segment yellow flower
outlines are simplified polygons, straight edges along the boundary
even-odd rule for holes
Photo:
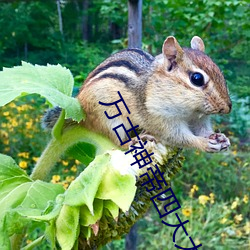
[[[235,151],[232,151],[232,153],[234,156],[237,155],[237,150],[233,150]]]
[[[242,234],[241,230],[236,230],[236,234],[239,238],[240,236],[241,238]]]
[[[11,122],[12,127],[17,127],[18,125],[18,123],[17,122],[14,118]]]
[[[25,158],[29,158],[29,152],[21,152],[17,154],[19,155],[17,156]]]
[[[67,182],[71,182],[76,178],[73,176],[67,176],[66,179]]]
[[[10,151],[10,147],[5,147],[4,150],[4,152],[9,152]]]
[[[199,239],[195,239],[194,242],[196,246],[200,244],[201,243]]]
[[[16,104],[12,102],[13,103],[11,103],[8,105],[12,108],[15,108],[16,106]]]
[[[205,195],[200,195],[198,198],[200,204],[202,204],[204,206],[207,202],[207,201],[211,199],[207,196]]]
[[[23,110],[22,106],[17,106],[17,109],[20,113],[20,111],[24,111]]]
[[[227,218],[223,217],[225,218],[223,218],[220,220],[220,224],[225,224],[227,222]]]
[[[62,164],[65,166],[68,166],[69,163],[66,161],[62,160]]]
[[[239,199],[237,196],[235,200],[232,204],[231,207],[231,209],[235,209],[239,204]]]
[[[200,155],[200,151],[196,150],[195,153],[196,155]]]
[[[8,145],[9,145],[9,139],[8,138],[4,138],[3,140],[3,144]]]
[[[210,199],[210,203],[213,204],[214,203],[214,199],[215,197],[214,193],[210,193],[209,195]]]
[[[240,215],[235,215],[234,218],[235,223],[238,224],[243,220],[243,218],[242,214],[238,214]]]
[[[248,195],[244,195],[243,200],[243,202],[247,204],[249,200]]]
[[[246,223],[244,227],[244,231],[247,233],[245,234],[250,234],[250,222],[249,221],[247,222]]]
[[[238,205],[239,204],[235,201],[234,201],[231,206],[231,209],[235,209]]]
[[[33,121],[31,120],[27,122],[26,123],[26,127],[27,129],[31,129],[33,125]]]
[[[192,209],[190,208],[186,208],[182,209],[182,212],[184,216],[189,217],[192,213]]]
[[[221,232],[221,237],[224,238],[228,235],[227,234],[223,232],[222,234]]]
[[[21,161],[20,163],[19,161],[19,165],[22,169],[26,169],[28,167],[28,163],[25,161]]]
[[[20,113],[20,111],[24,111],[30,109],[32,109],[32,107],[26,104],[19,106],[17,106],[17,109]]]
[[[69,183],[65,182],[64,181],[63,186],[66,191],[67,187],[68,189]]]
[[[38,161],[39,157],[32,157],[33,161],[36,162]]]
[[[0,130],[0,133],[1,137],[8,138],[8,133],[6,131],[2,130]]]
[[[75,160],[75,164],[79,165],[80,164],[82,163],[78,160]]]
[[[5,116],[9,116],[9,112],[7,111],[5,112],[3,112],[4,117]]]
[[[71,171],[76,172],[77,172],[77,168],[76,165],[74,165],[71,167]]]
[[[189,196],[192,198],[195,192],[199,190],[199,187],[197,185],[193,185],[189,193]]]
[[[59,182],[61,177],[59,176],[61,175],[53,175],[52,178],[51,182],[54,183],[58,183]]]
[[[228,163],[226,162],[221,162],[221,165],[224,166],[228,166]]]

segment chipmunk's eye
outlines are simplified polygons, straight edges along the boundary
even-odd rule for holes
[[[198,72],[194,72],[196,73],[191,73],[190,78],[191,82],[196,86],[200,87],[204,85],[204,78],[202,74]]]

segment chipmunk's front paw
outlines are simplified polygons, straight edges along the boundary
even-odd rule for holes
[[[141,133],[139,136],[140,140],[139,141],[137,137],[133,137],[129,143],[128,144],[129,147],[134,145],[138,143],[140,141],[144,142],[148,141],[155,142],[156,144],[156,140],[155,137],[148,134],[144,132],[145,133]]]
[[[140,138],[142,141],[147,141],[156,142],[156,141],[155,137],[148,134],[142,134],[141,133]]]
[[[215,134],[211,134],[208,139],[208,147],[206,151],[209,152],[218,152],[227,150],[230,146],[230,142],[229,140],[224,134],[220,133],[213,133]]]

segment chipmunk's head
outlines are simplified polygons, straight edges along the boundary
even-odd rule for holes
[[[205,47],[201,38],[196,36],[191,39],[191,48],[181,48],[175,37],[171,36],[164,41],[162,49],[162,54],[159,58],[160,63],[159,64],[158,70],[161,74],[162,79],[170,79],[171,84],[166,87],[176,92],[176,99],[183,103],[183,105],[190,106],[195,111],[206,114],[224,113],[225,114],[230,112],[232,106],[227,87],[224,77],[217,65],[204,53]],[[164,81],[162,81],[163,85]]]

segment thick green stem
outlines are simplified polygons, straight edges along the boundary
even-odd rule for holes
[[[49,175],[49,174],[63,153],[71,146],[79,142],[84,142],[89,143],[95,146],[97,151],[96,152],[97,155],[104,153],[106,150],[115,149],[118,147],[111,142],[111,141],[101,135],[91,131],[81,126],[72,126],[72,127],[65,129],[62,134],[60,138],[53,138],[49,143],[39,159],[30,177],[34,180],[40,179],[41,180],[45,180]]]
[[[30,177],[34,180],[41,179],[39,180],[44,180],[48,178],[49,174],[61,156],[68,148],[76,143],[80,142],[84,142],[92,144],[96,147],[96,155],[103,154],[106,150],[117,149],[117,146],[112,143],[111,141],[99,134],[93,132],[81,126],[76,125],[63,130],[63,134],[60,136],[57,135],[57,138],[52,138],[44,151],[38,161]],[[13,250],[18,250],[21,246],[22,240],[25,234],[26,228],[25,228],[22,234],[16,234],[12,236],[11,241],[11,246]]]

